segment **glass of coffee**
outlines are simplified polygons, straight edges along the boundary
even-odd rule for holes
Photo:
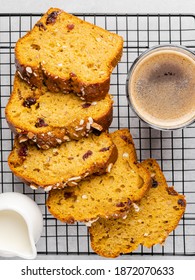
[[[140,55],[134,62],[130,69],[127,79],[127,95],[130,105],[139,118],[154,128],[162,130],[171,130],[185,127],[195,121],[195,54],[185,47],[172,45],[160,45],[152,48]]]

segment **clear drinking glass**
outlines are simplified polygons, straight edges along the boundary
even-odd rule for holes
[[[190,111],[190,114],[189,119],[185,119],[185,121],[178,123],[175,125],[166,125],[155,123],[155,121],[152,121],[142,113],[141,114],[140,106],[138,109],[138,107],[133,100],[132,95],[131,88],[131,84],[133,75],[136,68],[141,65],[141,62],[145,59],[152,55],[152,54],[156,54],[157,52],[168,51],[173,51],[182,55],[184,55],[191,59],[192,63],[194,63],[194,70],[195,68],[195,53],[194,53],[186,47],[173,45],[172,44],[170,45],[161,45],[155,46],[146,51],[139,56],[133,63],[129,71],[126,82],[126,91],[130,106],[139,118],[153,128],[161,130],[172,130],[186,127],[187,126],[195,121],[195,99],[194,97],[195,93],[195,89],[194,87],[193,100],[193,106],[192,114]]]

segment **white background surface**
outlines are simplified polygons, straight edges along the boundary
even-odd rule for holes
[[[195,0],[0,0],[0,13],[17,12],[27,12],[29,13],[44,12],[50,7],[57,7],[73,13],[79,12],[108,13],[172,13],[195,13]]]
[[[155,0],[94,0],[0,0],[0,13],[42,13],[46,12],[48,8],[52,7],[56,7],[61,8],[68,12],[73,13],[138,13],[190,13],[195,14],[195,0]],[[151,257],[143,257],[143,256],[136,259],[151,259]],[[66,259],[67,256],[55,257],[56,259],[61,258]],[[97,256],[93,259],[102,259]],[[67,259],[72,259],[68,255]],[[42,259],[42,257],[40,256],[37,258]],[[164,257],[165,260],[169,257]],[[132,259],[135,259],[135,255],[134,257]],[[75,259],[75,255],[73,258]],[[87,257],[83,257],[86,259]],[[129,261],[130,259],[128,255]],[[178,259],[179,257],[175,258]],[[155,257],[157,259],[159,258]]]

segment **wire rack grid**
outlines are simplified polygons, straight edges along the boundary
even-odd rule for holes
[[[172,43],[185,46],[195,51],[195,16],[188,14],[184,15],[176,14],[140,14],[77,14],[78,17],[102,27],[112,32],[119,33],[124,39],[124,47],[122,59],[114,71],[111,77],[110,93],[114,96],[114,116],[110,131],[125,127],[129,128],[134,139],[139,161],[152,157],[156,159],[164,172],[166,178],[169,185],[174,185],[176,190],[186,196],[187,204],[186,212],[176,229],[170,235],[167,239],[164,246],[157,245],[150,249],[147,249],[141,246],[134,252],[130,255],[144,255],[195,256],[195,244],[194,240],[195,236],[195,123],[184,129],[176,130],[171,132],[165,131],[159,131],[151,128],[137,118],[129,106],[126,96],[126,79],[128,71],[132,63],[142,52],[155,45],[161,44]],[[14,59],[14,47],[17,40],[32,28],[41,15],[39,14],[0,14],[0,99],[1,103],[0,120],[0,136],[1,140],[0,145],[1,150],[0,153],[0,193],[10,191],[14,191],[23,193],[27,195],[37,202],[43,214],[44,222],[44,228],[43,233],[37,245],[38,254],[90,255],[94,254],[90,246],[90,241],[87,227],[80,223],[72,225],[66,225],[55,219],[49,214],[45,205],[47,194],[41,190],[33,191],[22,183],[11,173],[7,164],[7,158],[13,144],[13,135],[9,128],[5,119],[4,110],[11,92],[15,70]]]

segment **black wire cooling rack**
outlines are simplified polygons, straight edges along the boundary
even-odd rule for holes
[[[187,204],[186,213],[176,229],[170,235],[163,246],[157,245],[149,250],[141,246],[131,255],[144,255],[195,256],[195,123],[186,128],[170,132],[166,131],[160,131],[150,128],[138,119],[128,105],[125,88],[127,73],[132,63],[142,52],[155,45],[161,44],[172,43],[186,46],[195,52],[195,16],[188,14],[184,15],[178,14],[143,14],[139,15],[135,14],[77,14],[80,18],[93,23],[106,29],[119,34],[124,37],[124,47],[122,60],[115,69],[112,75],[110,92],[114,98],[114,116],[110,131],[125,127],[129,128],[134,139],[138,157],[140,161],[150,157],[157,159],[165,175],[169,185],[174,185],[176,190],[186,196]],[[87,227],[79,223],[72,225],[67,225],[60,222],[55,219],[49,214],[45,205],[47,194],[40,190],[34,191],[16,179],[10,171],[7,164],[7,158],[12,146],[13,140],[13,136],[6,122],[4,111],[6,105],[12,88],[13,79],[15,71],[14,60],[14,46],[19,37],[23,36],[35,23],[40,18],[41,14],[0,14],[0,96],[1,100],[0,131],[1,142],[0,145],[1,150],[0,155],[0,193],[10,191],[22,192],[35,200],[40,207],[43,214],[44,222],[44,231],[37,245],[38,254],[90,255],[94,254],[90,246],[90,242]]]

